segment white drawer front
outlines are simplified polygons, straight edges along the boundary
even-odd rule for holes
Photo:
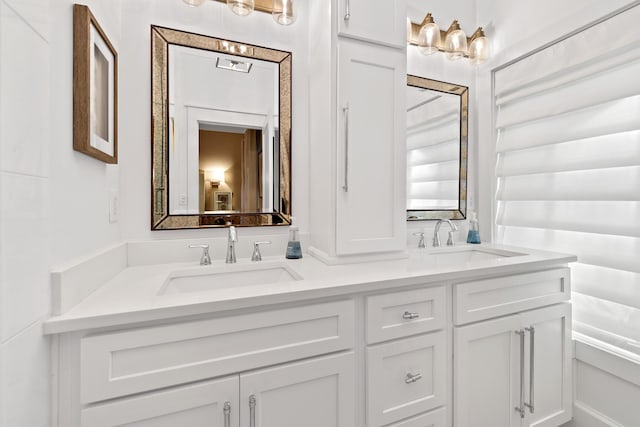
[[[438,409],[397,423],[392,424],[386,427],[445,427],[446,423],[446,407]]]
[[[454,285],[454,323],[458,325],[487,319],[536,308],[568,300],[570,299],[570,271],[567,267],[541,272],[466,282]]]
[[[446,346],[445,333],[443,331],[413,338],[372,346],[367,349],[367,427],[383,426],[436,408],[445,404],[447,392],[446,387]]]
[[[367,314],[367,340],[370,344],[436,330],[443,328],[445,323],[446,303],[446,295],[444,286],[371,296],[366,298]]]
[[[349,348],[354,344],[354,301],[341,301],[266,312],[110,333],[86,337],[81,340],[81,400],[86,403],[232,373]]]

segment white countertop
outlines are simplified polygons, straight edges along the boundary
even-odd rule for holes
[[[122,271],[64,314],[47,319],[43,326],[45,334],[52,334],[209,313],[220,311],[352,294],[371,291],[377,291],[411,285],[460,281],[479,276],[510,274],[535,270],[576,261],[576,256],[493,244],[483,244],[430,249],[411,250],[407,258],[393,260],[329,266],[308,255],[298,260],[288,260],[281,257],[264,257],[260,265],[265,266],[271,264],[286,265],[301,276],[302,280],[246,286],[206,291],[167,294],[163,295],[161,291],[170,274],[180,270],[197,268],[208,269],[234,268],[253,263],[247,259],[239,260],[237,264],[225,267],[224,261],[214,261],[212,266],[200,266],[196,263],[173,263],[128,267]],[[509,256],[478,260],[454,264],[440,263],[434,254],[475,248],[487,252],[500,253],[504,251],[519,252],[522,256]]]

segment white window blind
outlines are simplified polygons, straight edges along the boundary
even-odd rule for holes
[[[502,243],[572,253],[578,255],[578,263],[572,264],[572,277],[574,312],[574,330],[607,343],[640,358],[640,35],[632,30],[640,19],[640,6],[628,10],[496,71],[494,75],[494,97],[496,141],[496,240]]]
[[[435,91],[427,91],[431,98],[408,109],[407,118],[407,209],[419,210],[424,209],[458,209],[459,200],[460,132],[460,100],[458,95],[443,94],[437,96]]]

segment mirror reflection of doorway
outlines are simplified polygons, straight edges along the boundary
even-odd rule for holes
[[[200,212],[259,212],[262,206],[262,131],[258,129],[234,128],[229,128],[224,131],[200,129],[199,134],[200,206]]]

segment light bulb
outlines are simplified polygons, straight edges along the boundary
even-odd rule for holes
[[[467,39],[465,33],[460,28],[458,22],[454,20],[447,32],[445,40],[445,46],[444,48],[446,57],[451,60],[456,60],[462,58],[467,52]]]
[[[234,13],[240,16],[245,16],[250,14],[254,9],[254,0],[227,0],[227,4],[232,11]]]
[[[482,29],[483,28],[478,28],[472,37],[472,40],[469,46],[469,57],[470,61],[474,64],[480,64],[484,62],[489,58],[490,54],[489,44]]]
[[[183,0],[183,2],[193,7],[201,6],[204,2],[206,0]]]
[[[440,28],[434,23],[429,23],[422,26],[419,34],[418,45],[421,52],[426,55],[429,55],[437,52],[441,43]]]
[[[283,25],[290,25],[295,22],[297,16],[296,14],[296,10],[294,7],[293,0],[273,0],[272,11],[272,17],[278,24]]]

